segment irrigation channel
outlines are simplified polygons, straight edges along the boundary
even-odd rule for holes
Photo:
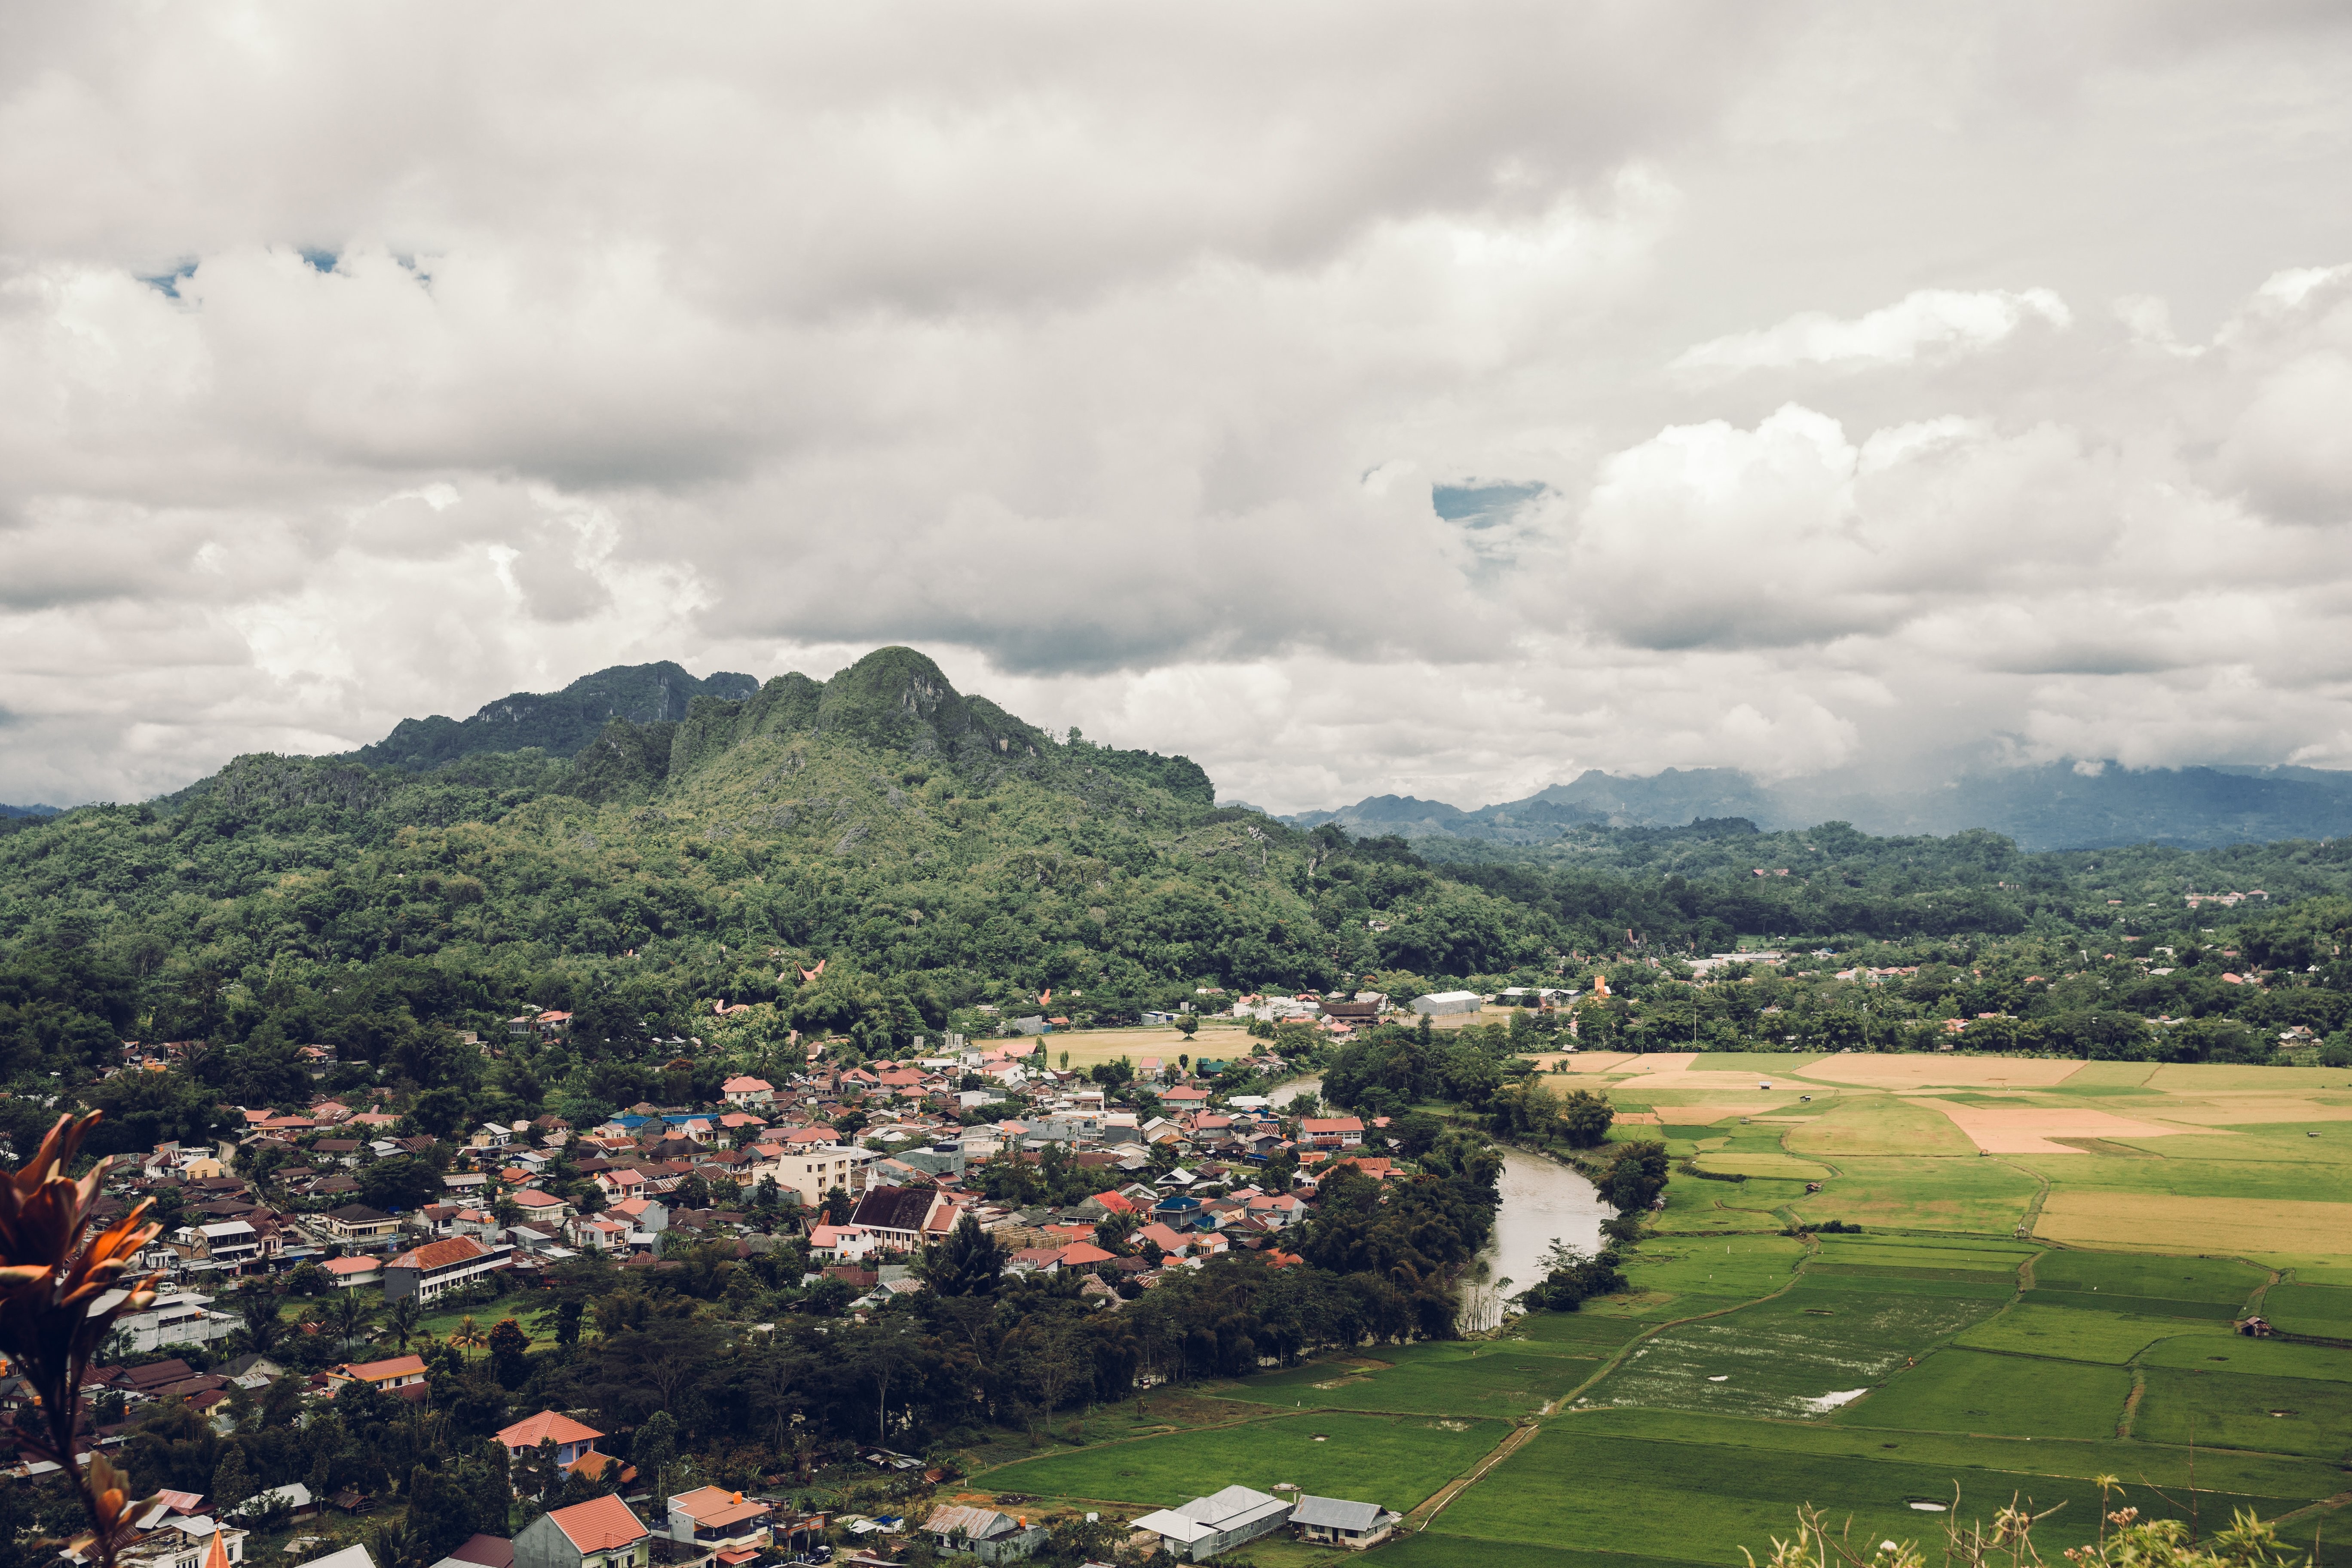
[[[1464,1297],[1465,1327],[1490,1326],[1499,1313],[1499,1298],[1525,1289],[1542,1277],[1542,1259],[1555,1238],[1581,1253],[1597,1252],[1601,1244],[1600,1224],[1611,1212],[1591,1183],[1576,1172],[1545,1158],[1506,1148],[1496,1234],[1478,1259],[1487,1268],[1485,1281],[1465,1282]],[[1299,1095],[1320,1095],[1322,1080],[1317,1077],[1286,1082],[1269,1092],[1269,1101],[1277,1108]]]

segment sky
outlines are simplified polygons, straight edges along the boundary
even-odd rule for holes
[[[1892,780],[2055,759],[2352,764],[2352,11],[2337,4],[1458,4],[505,6],[402,4],[16,6],[0,12],[0,802],[134,800],[182,786],[243,752],[330,752],[619,662],[824,677],[877,645],[908,643],[1034,723],[1198,759],[1228,797],[1291,811],[1396,791],[1475,806],[1599,769],[1735,766],[1777,780],[1841,770]]]

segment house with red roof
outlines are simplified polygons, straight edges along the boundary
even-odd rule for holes
[[[505,1427],[496,1434],[497,1440],[517,1458],[538,1448],[541,1443],[554,1442],[558,1465],[568,1468],[605,1435],[558,1412],[546,1410]]]
[[[351,1363],[329,1369],[324,1374],[331,1394],[336,1387],[352,1383],[365,1383],[381,1391],[416,1402],[426,1397],[425,1367],[421,1356],[414,1353],[366,1363]]]
[[[1305,1118],[1300,1122],[1300,1140],[1319,1149],[1359,1146],[1363,1142],[1364,1127],[1360,1119],[1354,1117]]]
[[[477,1236],[462,1235],[430,1242],[394,1257],[383,1266],[384,1299],[388,1303],[414,1296],[427,1306],[440,1295],[478,1277],[510,1267],[514,1250],[512,1245],[488,1243]]]
[[[536,1519],[514,1538],[515,1568],[646,1568],[651,1557],[650,1531],[618,1496],[606,1496],[553,1510]]]

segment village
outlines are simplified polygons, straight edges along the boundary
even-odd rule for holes
[[[176,1218],[138,1259],[158,1278],[152,1303],[121,1316],[91,1375],[93,1445],[106,1452],[167,1404],[231,1430],[240,1402],[274,1397],[323,1409],[355,1386],[408,1403],[428,1396],[424,1354],[320,1362],[318,1341],[380,1315],[401,1341],[428,1337],[449,1311],[509,1312],[569,1262],[658,1273],[693,1247],[746,1261],[789,1253],[806,1286],[839,1281],[845,1314],[861,1319],[926,1286],[920,1260],[961,1227],[985,1236],[1005,1278],[1075,1277],[1087,1304],[1114,1313],[1175,1271],[1243,1251],[1278,1269],[1302,1262],[1282,1245],[1336,1170],[1385,1183],[1399,1173],[1386,1119],[1318,1113],[1313,1084],[1268,1044],[1227,1062],[1151,1057],[1092,1073],[1051,1064],[1051,1035],[1014,1037],[840,1067],[812,1047],[798,1071],[730,1076],[709,1104],[632,1106],[591,1126],[549,1115],[442,1140],[415,1132],[379,1090],[282,1108],[237,1108],[242,1132],[205,1146],[163,1143],[107,1171],[99,1219],[154,1199]],[[896,1568],[896,1540],[999,1563],[1027,1555],[1047,1538],[1044,1527],[977,1494],[913,1515],[827,1515],[775,1497],[706,1486],[659,1498],[582,1412],[546,1409],[497,1432],[516,1475],[593,1485],[604,1494],[538,1513],[512,1538],[477,1533],[435,1568],[646,1568],[649,1563],[826,1563],[848,1531],[850,1568]],[[257,1528],[292,1529],[284,1563],[381,1568],[363,1542],[304,1559],[304,1521],[365,1516],[378,1500],[354,1486],[326,1496],[298,1481],[233,1498],[160,1492],[121,1561],[152,1568],[240,1565]],[[1363,1548],[1385,1539],[1399,1517],[1379,1502],[1224,1488],[1128,1521],[1127,1549],[1198,1562],[1277,1530],[1319,1544]],[[1286,1024],[1294,1048],[1307,1018],[1339,1034],[1379,1016],[1379,1005],[1251,997],[1234,1010]],[[275,1317],[280,1301],[312,1303],[290,1326],[308,1354],[246,1350],[257,1309]],[[556,1039],[570,1018],[546,1011],[514,1020],[513,1033]],[[885,1472],[923,1471],[920,1459],[875,1449],[863,1461]],[[30,1388],[0,1372],[0,1414],[18,1415]],[[36,1481],[55,1465],[21,1461],[10,1474]],[[170,1055],[127,1046],[135,1071]],[[305,1054],[323,1072],[333,1052],[313,1046]],[[417,1201],[368,1203],[395,1189]]]

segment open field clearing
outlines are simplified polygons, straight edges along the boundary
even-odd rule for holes
[[[1678,1409],[1731,1415],[1790,1419],[1817,1419],[1850,1402],[1910,1359],[1998,1310],[2000,1299],[1827,1289],[1807,1283],[1781,1296],[1726,1316],[1667,1329],[1644,1344],[1577,1403],[1580,1405]]]
[[[2042,1210],[2034,1234],[2052,1240],[2116,1248],[2133,1247],[2203,1252],[2306,1251],[2324,1238],[2337,1238],[2352,1249],[2352,1204],[2079,1189],[2053,1190]]]
[[[2290,1283],[2273,1287],[2264,1297],[2262,1312],[2274,1326],[2287,1332],[2352,1341],[2352,1289],[2331,1286]]]
[[[1378,1501],[1400,1511],[1411,1509],[1493,1448],[1509,1429],[1502,1422],[1324,1412],[1203,1430],[1183,1431],[1017,1462],[974,1478],[975,1484],[993,1492],[1167,1507],[1235,1483],[1267,1492],[1277,1483],[1292,1483],[1311,1493]]]
[[[1667,1209],[1651,1215],[1651,1226],[1661,1237],[1727,1233],[1778,1233],[1785,1223],[1774,1211],[1803,1195],[1805,1182],[1762,1178],[1738,1184],[1707,1180],[1675,1172],[1670,1177],[1666,1192]]]
[[[2231,1259],[2152,1257],[2140,1255],[2051,1250],[2036,1258],[2033,1274],[2036,1290],[2168,1299],[2221,1304],[2234,1309],[2244,1302],[2252,1291],[2268,1281],[2268,1272]]]
[[[1899,1457],[1860,1458],[1628,1438],[1569,1420],[1554,1422],[1436,1517],[1433,1533],[1538,1546],[1568,1540],[1581,1547],[1713,1563],[1738,1563],[1738,1548],[1766,1552],[1771,1535],[1789,1535],[1799,1502],[1810,1501],[1841,1522],[1850,1516],[1861,1538],[1935,1539],[1942,1514],[1918,1511],[1913,1502],[1948,1503],[1958,1482],[1961,1518],[1986,1516],[2021,1493],[2038,1510],[2066,1504],[2036,1532],[2044,1551],[2086,1541],[2095,1532],[2098,1492],[2090,1480],[1911,1461]],[[2231,1506],[2248,1506],[2267,1516],[2288,1510],[2297,1500],[2205,1493],[2200,1506],[2209,1516],[2226,1517]],[[2154,1515],[2174,1512],[2150,1489],[2134,1485],[2123,1500]],[[1570,1499],[1607,1500],[1605,1506],[1580,1507]]]
[[[1851,1266],[1881,1266],[1902,1268],[1943,1268],[1998,1272],[2013,1277],[2018,1265],[2043,1250],[2029,1244],[1986,1241],[1954,1242],[1937,1238],[1869,1236],[1825,1236],[1816,1237],[1817,1258],[1821,1265]]]
[[[1384,1546],[1380,1556],[1384,1568],[1720,1568],[1713,1560],[1697,1562],[1572,1546],[1502,1542],[1429,1531]],[[1563,1529],[1562,1535],[1574,1534],[1572,1527]]]
[[[2215,1127],[2262,1127],[2285,1123],[2315,1124],[2324,1129],[2323,1136],[2344,1137],[2342,1123],[2352,1121],[2352,1094],[2300,1098],[2261,1093],[2210,1093],[2198,1096],[2184,1094],[2167,1097],[2161,1113],[2170,1121],[2195,1125]]]
[[[2147,1387],[2134,1422],[2134,1436],[2150,1442],[2302,1454],[2316,1458],[2341,1458],[2352,1445],[2352,1384],[2265,1376],[2231,1370],[2198,1371],[2156,1366],[2146,1371]]]
[[[2123,1366],[2157,1341],[2186,1334],[2225,1340],[2236,1338],[2227,1321],[2137,1316],[2083,1308],[2021,1303],[1959,1335],[1957,1343],[1969,1348]]]
[[[2147,1087],[2168,1093],[2195,1094],[2234,1090],[2300,1096],[2326,1096],[2328,1091],[2352,1091],[2352,1072],[2343,1068],[2230,1066],[2209,1064],[2162,1064],[2147,1079]]]
[[[2125,1117],[2095,1108],[1971,1104],[1931,1098],[1914,1102],[1921,1108],[1934,1110],[1948,1118],[1977,1148],[1990,1153],[2081,1154],[2085,1152],[2055,1141],[2067,1138],[2114,1140],[2162,1138],[2171,1135],[2202,1135],[2200,1130]]]
[[[1853,1053],[1823,1058],[1802,1068],[1800,1076],[1819,1081],[1890,1089],[1920,1089],[1933,1087],[2043,1087],[2063,1083],[2084,1065],[2077,1060],[1950,1055]]]
[[[1085,1068],[1126,1057],[1138,1062],[1148,1057],[1160,1058],[1172,1073],[1181,1053],[1195,1059],[1223,1060],[1249,1054],[1258,1045],[1240,1024],[1229,1019],[1206,1020],[1189,1043],[1174,1026],[1058,1031],[1037,1037],[1045,1059],[1057,1063],[1066,1051],[1074,1068]]]
[[[1954,1159],[1891,1157],[1836,1163],[1845,1173],[1826,1184],[1821,1194],[1798,1196],[1791,1205],[1801,1218],[1816,1223],[1834,1219],[1882,1227],[1969,1233],[2005,1237],[2012,1233],[2040,1187],[2032,1175],[1998,1161],[1979,1157]]]
[[[2224,1302],[2195,1301],[2158,1297],[2135,1297],[2103,1291],[2033,1289],[2023,1292],[2020,1299],[2023,1304],[2104,1311],[2132,1316],[2229,1322],[2239,1317],[2239,1306]]]
[[[1280,1406],[1493,1417],[1512,1420],[1538,1412],[1596,1373],[1613,1347],[1578,1351],[1566,1346],[1505,1343],[1432,1343],[1384,1349],[1378,1355],[1325,1362],[1211,1390],[1226,1397]]]
[[[1981,1469],[2080,1479],[2114,1473],[2169,1489],[2187,1486],[2306,1501],[2343,1490],[2343,1471],[2333,1462],[2295,1456],[2174,1447],[2108,1438],[2066,1442],[1937,1432],[1902,1433],[1837,1423],[1794,1424],[1714,1418],[1683,1412],[1595,1410],[1563,1418],[1571,1430],[1591,1436],[1663,1440],[1735,1451],[1718,1462],[1734,1466],[1748,1450],[1767,1449],[1814,1457],[1869,1460],[1888,1458],[1944,1467],[1952,1473]]]
[[[1564,1353],[1594,1353],[1604,1359],[1644,1330],[1647,1325],[1643,1321],[1590,1310],[1574,1313],[1538,1312],[1515,1318],[1505,1332],[1503,1343],[1529,1343]]]
[[[1947,1348],[1926,1357],[1917,1366],[1895,1373],[1884,1386],[1838,1413],[1835,1420],[1851,1426],[2031,1437],[2101,1438],[2113,1436],[2131,1388],[2132,1377],[2124,1368],[2045,1361]]]
[[[1937,1111],[1886,1094],[1838,1099],[1811,1121],[1786,1131],[1786,1146],[1795,1152],[1834,1158],[1881,1156],[1972,1156],[1977,1148],[1949,1119]]]
[[[2152,1346],[2137,1363],[2144,1367],[2167,1366],[2206,1372],[2231,1371],[2251,1375],[2352,1384],[2352,1355],[2339,1349],[2241,1337],[2221,1345],[2205,1337],[2167,1339]]]
[[[1835,1173],[1824,1165],[1790,1154],[1755,1152],[1712,1151],[1700,1153],[1695,1162],[1701,1170],[1727,1173],[1807,1181],[1826,1180]]]
[[[1798,1263],[1807,1255],[1801,1241],[1772,1234],[1719,1238],[1660,1239],[1647,1244],[1625,1261],[1628,1279],[1639,1289],[1756,1298],[1781,1289],[1794,1280]]]

